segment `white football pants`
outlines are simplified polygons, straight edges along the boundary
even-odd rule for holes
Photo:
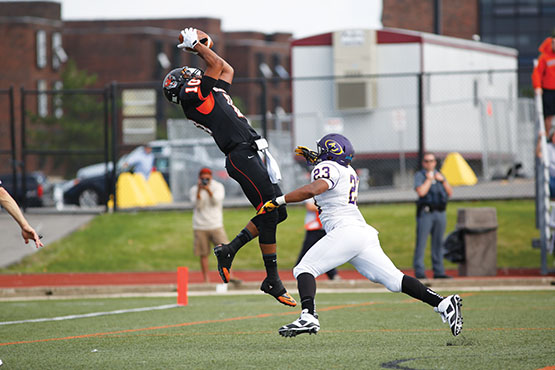
[[[371,281],[383,285],[392,292],[400,292],[404,274],[399,270],[382,250],[378,237],[378,232],[369,225],[361,226],[356,225],[337,228],[333,230],[311,247],[293,271],[295,278],[302,273],[308,273],[316,277],[347,262],[351,263],[361,274]]]

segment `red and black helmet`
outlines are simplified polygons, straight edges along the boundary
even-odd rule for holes
[[[188,80],[195,78],[202,78],[203,72],[202,70],[197,68],[184,66],[184,67],[177,68],[170,71],[164,78],[162,86],[165,97],[171,102],[176,104],[180,103],[179,95],[182,87]]]

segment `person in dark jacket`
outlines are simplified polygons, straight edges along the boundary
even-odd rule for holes
[[[423,157],[422,169],[415,174],[414,179],[415,189],[419,198],[417,202],[416,235],[416,243],[413,260],[414,273],[417,278],[426,278],[424,260],[424,255],[427,242],[429,235],[431,235],[432,266],[433,270],[434,278],[450,278],[445,273],[443,262],[443,248],[442,243],[444,234],[446,227],[446,214],[445,212],[448,200],[453,191],[451,187],[444,176],[436,169],[437,163],[436,156],[432,153],[425,153]]]

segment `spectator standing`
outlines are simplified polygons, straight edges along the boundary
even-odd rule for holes
[[[142,150],[138,150],[131,154],[127,159],[124,165],[124,168],[129,168],[135,173],[140,173],[144,175],[145,180],[148,180],[154,164],[154,154],[152,153],[152,149],[149,145],[145,145]]]
[[[548,137],[552,134],[553,123],[552,121],[555,114],[555,30],[551,33],[551,37],[546,38],[539,47],[540,54],[537,65],[534,68],[532,75],[532,81],[535,93],[541,95],[542,99],[546,130]]]
[[[434,278],[451,278],[445,274],[443,262],[443,238],[446,227],[446,215],[445,210],[447,205],[448,199],[452,194],[453,190],[443,175],[436,169],[437,163],[436,156],[432,153],[425,153],[423,157],[422,169],[415,174],[414,180],[416,192],[419,198],[417,202],[416,235],[416,243],[413,260],[414,271],[417,278],[426,278],[425,272],[424,257],[428,237],[431,233],[431,253]]]
[[[199,171],[198,184],[190,189],[190,198],[194,206],[193,215],[194,245],[194,254],[200,257],[200,263],[203,276],[205,282],[209,282],[209,262],[208,257],[211,252],[211,243],[215,246],[220,244],[224,244],[229,242],[223,226],[223,200],[225,196],[225,190],[224,185],[212,179],[212,172],[209,168],[204,168]]]
[[[2,185],[2,183],[0,180],[0,204],[12,217],[19,225],[21,229],[21,233],[24,240],[26,244],[31,240],[35,242],[36,248],[43,247],[44,245],[40,240],[40,236],[36,232],[29,224],[25,218],[15,200],[11,196],[5,189]]]

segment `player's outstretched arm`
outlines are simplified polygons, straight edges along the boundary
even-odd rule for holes
[[[276,209],[280,206],[287,203],[294,203],[301,202],[307,199],[311,198],[324,192],[330,188],[328,184],[325,180],[319,179],[318,180],[294,190],[290,192],[283,196],[278,197],[267,202],[258,210],[257,214],[261,214],[272,211]]]
[[[211,77],[217,80],[222,80],[230,84],[232,83],[234,72],[233,68],[221,57],[208,47],[198,41],[198,34],[196,28],[186,28],[181,31],[182,41],[177,47],[183,49],[192,49],[197,52],[200,57],[206,62],[206,69],[203,75]]]
[[[210,48],[199,42],[194,49],[198,52],[200,57],[205,61],[207,65],[206,70],[204,74],[209,76],[217,80],[219,79],[231,84],[234,76],[234,70],[229,63],[222,58]]]

